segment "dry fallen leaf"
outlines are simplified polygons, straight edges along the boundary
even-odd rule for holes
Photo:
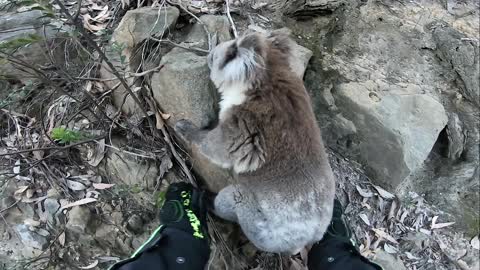
[[[369,198],[373,196],[374,194],[368,190],[363,189],[358,185],[356,185],[356,188],[358,192],[361,196],[365,198]]]
[[[362,214],[359,214],[360,219],[362,219],[362,220],[366,225],[371,226],[371,224],[366,214],[364,213],[360,213]]]
[[[474,237],[470,242],[471,246],[475,249],[479,250],[480,248],[479,236],[478,235]]]
[[[15,166],[13,168],[13,173],[15,174],[19,174],[20,172],[20,165],[21,161],[19,160],[18,159],[15,163]]]
[[[167,120],[171,118],[171,114],[166,113],[162,113],[160,112],[161,115],[164,120]]]
[[[382,198],[387,199],[392,199],[396,196],[391,193],[378,186],[374,185],[373,186],[377,191]]]
[[[390,220],[395,217],[395,212],[397,205],[397,204],[396,200],[393,200],[390,208],[388,216],[388,220]]]
[[[24,192],[30,187],[28,186],[21,186],[14,192],[14,196],[20,195]]]
[[[105,156],[106,150],[105,143],[105,139],[101,139],[95,145],[95,146],[88,149],[87,159],[88,164],[94,167],[97,167],[104,158]]]
[[[28,218],[24,220],[24,224],[29,226],[36,227],[40,226],[41,223],[38,221],[34,220],[30,218]]]
[[[94,262],[87,266],[81,267],[78,268],[82,269],[91,269],[97,266],[98,264],[98,260],[95,260]]]
[[[97,183],[94,183],[92,184],[95,189],[100,190],[107,189],[113,187],[115,184],[98,183]]]
[[[412,260],[416,260],[421,259],[415,256],[411,253],[409,252],[405,252],[405,256],[406,255],[408,259]]]
[[[293,259],[290,259],[291,263],[290,270],[304,270],[304,268],[300,263]]]
[[[130,5],[130,0],[120,0],[122,5],[122,9],[124,9]]]
[[[85,190],[87,187],[83,184],[79,182],[70,180],[67,180],[66,183],[68,188],[74,191],[78,191]]]
[[[300,252],[300,256],[304,264],[304,265],[308,265],[308,252],[307,248],[303,248]]]
[[[76,206],[78,206],[90,203],[95,202],[98,200],[94,198],[85,198],[80,200],[79,200],[72,203],[69,203],[65,205],[60,208],[60,212],[62,210]]]
[[[387,253],[392,254],[396,254],[398,251],[398,249],[386,243],[384,245],[384,249]]]
[[[431,229],[433,230],[434,229],[438,229],[450,226],[456,223],[454,222],[438,223],[436,223],[436,222],[438,218],[438,216],[434,216],[432,219]]]
[[[372,230],[374,231],[376,235],[387,240],[388,241],[395,244],[398,244],[398,242],[390,235],[381,229],[379,229],[373,228]]]
[[[66,240],[65,236],[65,232],[63,232],[59,235],[58,240],[61,246],[64,246],[65,244],[65,238]]]

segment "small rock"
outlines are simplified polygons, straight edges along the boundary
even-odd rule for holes
[[[101,163],[98,167],[103,174],[119,184],[132,186],[136,186],[143,189],[144,188],[148,189],[154,187],[155,181],[159,172],[158,166],[151,160],[147,159],[135,158],[120,151],[109,149]],[[114,138],[114,142],[117,147],[122,144]]]
[[[54,220],[55,215],[59,209],[60,208],[60,204],[59,203],[56,199],[48,198],[44,201],[44,207],[45,211],[44,213],[46,220],[47,223],[53,225],[55,224],[55,218]]]
[[[66,225],[66,228],[69,232],[80,235],[85,233],[87,229],[87,226],[91,218],[91,214],[90,210],[86,207],[78,206],[74,206],[68,213],[68,221]]]
[[[242,252],[246,257],[249,260],[254,260],[255,256],[258,251],[258,249],[250,242],[249,242],[241,247]]]
[[[115,246],[115,239],[117,238],[118,234],[117,227],[113,225],[111,225],[101,224],[97,229],[95,233],[95,238],[99,243],[101,245],[105,247],[109,247],[110,248]]]
[[[186,38],[185,43],[194,43],[195,47],[199,47],[204,49],[208,49],[208,37],[204,27],[206,27],[211,35],[211,39],[215,33],[217,40],[215,40],[219,43],[233,39],[230,33],[230,25],[227,16],[208,15],[204,15],[200,17],[200,19],[204,25],[196,23],[188,34]],[[173,51],[181,51],[178,48]]]
[[[382,250],[379,250],[375,255],[373,259],[373,262],[379,265],[385,270],[406,270],[406,268],[402,261],[398,258],[397,258],[390,254]]]
[[[143,222],[142,218],[137,215],[133,215],[128,219],[127,224],[128,228],[134,232],[137,233],[141,233],[143,230]]]
[[[27,245],[26,246],[41,250],[43,250],[47,247],[48,243],[47,239],[43,236],[33,231],[29,231],[28,225],[22,224],[20,224],[15,226],[15,228],[23,244]]]
[[[0,202],[0,209],[5,209],[12,206],[16,201],[14,197],[12,196],[5,196],[7,197],[2,198]]]
[[[111,216],[111,220],[114,224],[118,225],[122,225],[122,224],[124,220],[123,215],[121,211],[114,211],[116,212],[112,212]]]

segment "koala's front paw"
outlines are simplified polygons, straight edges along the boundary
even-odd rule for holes
[[[183,119],[181,120],[180,120],[175,124],[174,129],[177,135],[185,142],[191,142],[193,138],[193,135],[198,128],[191,122],[187,120]]]

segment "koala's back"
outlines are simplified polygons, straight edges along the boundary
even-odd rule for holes
[[[237,177],[239,189],[246,194],[240,203],[237,212],[238,221],[247,236],[256,246],[266,251],[294,253],[305,246],[321,239],[327,228],[332,214],[335,189],[334,180],[308,94],[301,81],[288,67],[288,63],[282,52],[273,50],[268,53],[266,76],[247,92],[247,100],[242,104],[233,108],[230,115],[222,124],[226,141],[230,143],[230,153],[240,159],[248,156],[246,151],[254,151],[258,158],[244,158],[249,165],[257,166],[257,169],[239,173]],[[245,142],[252,146],[246,149],[240,145]]]

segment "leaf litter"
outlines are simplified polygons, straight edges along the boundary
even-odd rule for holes
[[[337,195],[345,209],[345,214],[360,246],[360,252],[365,256],[372,258],[381,250],[401,259],[408,270],[427,270],[434,269],[438,270],[465,269],[473,270],[478,264],[479,253],[478,248],[479,244],[478,237],[466,239],[464,235],[454,229],[455,222],[447,222],[452,217],[428,204],[422,196],[412,192],[408,193],[401,200],[394,194],[370,182],[361,169],[353,167],[351,162],[330,152],[330,162],[337,180]]]

